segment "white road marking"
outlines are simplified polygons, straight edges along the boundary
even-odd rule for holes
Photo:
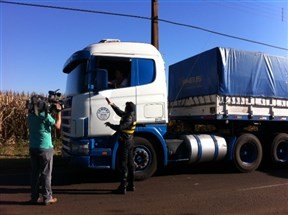
[[[267,185],[265,186],[253,187],[241,189],[238,189],[238,191],[248,191],[252,190],[263,189],[277,187],[284,186],[288,186],[288,183],[285,183],[281,184]]]

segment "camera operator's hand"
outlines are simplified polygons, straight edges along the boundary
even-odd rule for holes
[[[111,123],[110,122],[106,122],[105,124],[104,122],[105,126],[110,127],[111,125]]]

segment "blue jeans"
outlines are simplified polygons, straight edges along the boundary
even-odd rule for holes
[[[53,149],[36,149],[30,148],[30,153],[31,167],[32,171],[31,172],[31,199],[36,201],[39,197],[40,186],[42,186],[42,192],[43,200],[46,201],[51,199],[52,197],[51,181],[52,177],[53,157]]]

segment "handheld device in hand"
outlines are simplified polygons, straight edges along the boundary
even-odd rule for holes
[[[107,97],[105,98],[109,105],[111,103],[109,99]]]

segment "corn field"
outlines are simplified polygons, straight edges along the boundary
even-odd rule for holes
[[[17,144],[21,144],[26,143],[28,146],[29,136],[29,131],[27,121],[28,110],[26,108],[26,102],[32,94],[36,94],[34,93],[30,94],[10,92],[6,91],[7,92],[0,92],[0,147],[13,146],[17,147]],[[53,134],[54,139],[61,136],[54,129]]]

